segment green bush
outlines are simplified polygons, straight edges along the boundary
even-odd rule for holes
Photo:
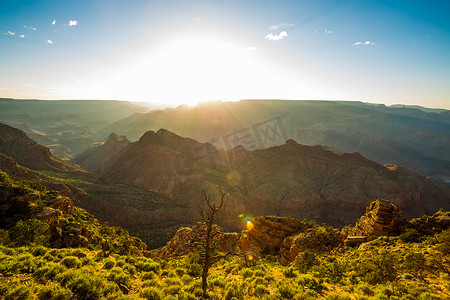
[[[405,232],[399,235],[400,240],[405,243],[418,243],[422,241],[422,234],[420,234],[417,230],[412,228],[409,228],[405,230]]]
[[[68,256],[61,260],[61,264],[67,267],[68,268],[79,268],[82,266],[82,262],[81,261],[78,257],[74,256]]]
[[[292,278],[296,277],[296,272],[295,274],[294,268],[290,267],[283,269],[283,275],[287,278]]]
[[[27,300],[36,299],[32,287],[27,285],[16,285],[18,286],[13,286],[6,294],[4,297],[5,300]]]
[[[156,278],[156,274],[153,272],[142,272],[141,274],[141,278],[145,280],[149,280],[154,279]]]
[[[9,230],[9,238],[14,246],[37,245],[42,245],[46,243],[48,239],[44,234],[49,228],[49,226],[47,223],[40,221],[36,219],[29,219],[25,221],[20,220],[16,223],[14,227]]]
[[[139,297],[144,298],[148,300],[159,300],[163,299],[160,290],[154,287],[149,287],[151,288],[146,288],[142,289],[140,293],[139,292]]]
[[[125,288],[129,288],[131,285],[131,277],[123,272],[122,269],[116,267],[112,269],[111,269],[109,277],[108,275],[108,280],[115,282],[121,289]]]
[[[115,265],[115,260],[111,258],[109,258],[105,260],[104,263],[103,268],[106,269],[110,269],[114,267]]]
[[[186,266],[187,273],[192,276],[195,277],[197,277],[201,275],[202,273],[202,266],[199,264],[194,263]]]
[[[234,298],[238,298],[239,299],[243,297],[243,293],[239,286],[235,283],[228,283],[225,288],[225,298],[226,300],[230,300]],[[200,294],[201,296],[201,293]]]
[[[245,268],[240,271],[240,275],[244,278],[243,279],[251,278],[254,274],[254,273],[251,269],[247,268]]]
[[[297,256],[294,265],[300,273],[307,273],[313,266],[318,265],[318,261],[316,256],[317,255],[313,253],[307,250]]]
[[[81,299],[91,300],[98,299],[103,295],[102,290],[103,286],[103,282],[100,278],[84,275],[70,279],[67,285],[68,288]]]
[[[52,285],[50,286],[45,286],[38,291],[38,299],[41,300],[50,300],[48,299],[57,300],[66,300],[70,299],[73,295],[71,291],[65,288],[63,288],[58,285]]]
[[[289,299],[293,298],[293,297],[297,292],[297,291],[290,282],[282,280],[277,285],[278,292],[282,295],[282,297]]]

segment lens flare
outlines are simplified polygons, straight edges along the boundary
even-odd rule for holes
[[[251,218],[247,218],[247,223],[246,225],[248,230],[252,230],[254,226],[250,219]]]

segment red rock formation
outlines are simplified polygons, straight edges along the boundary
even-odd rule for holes
[[[37,143],[33,139],[29,138],[27,134],[20,130],[1,123],[0,124],[0,153],[1,153],[12,158],[20,164],[31,169],[40,170],[65,170],[74,171],[79,169],[79,168],[71,164],[53,156],[48,148]]]
[[[157,252],[157,256],[165,259],[174,258],[186,255],[192,251],[197,247],[198,243],[203,241],[203,237],[205,232],[205,225],[198,223],[191,228],[185,227],[180,228],[172,239],[162,248]],[[219,226],[215,225],[213,229],[213,233],[215,237],[214,241],[218,246],[217,250],[224,252],[235,251],[238,240],[238,235],[235,233],[224,233],[223,229]]]
[[[398,235],[406,225],[407,221],[402,217],[400,215],[400,210],[398,206],[392,202],[382,199],[378,199],[370,204],[370,205],[366,210],[366,214],[359,219],[356,223],[353,235],[362,236],[391,236]]]
[[[108,137],[107,141],[103,144],[99,145],[93,145],[86,151],[77,158],[77,162],[82,166],[86,168],[90,172],[99,172],[102,170],[103,162],[111,156],[118,152],[125,147],[130,143],[126,136],[116,134],[112,132]]]

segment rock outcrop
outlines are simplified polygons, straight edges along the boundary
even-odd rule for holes
[[[103,162],[111,156],[118,152],[125,147],[130,143],[126,136],[122,135],[118,135],[112,132],[108,137],[107,141],[102,144],[97,144],[91,145],[91,147],[77,158],[77,163],[86,168],[90,172],[99,172],[102,170]]]
[[[295,233],[306,229],[307,225],[302,222],[302,221],[287,217],[267,216],[262,217],[258,217],[251,220],[252,228],[251,230],[244,231],[239,241],[239,247],[242,251],[255,253],[265,255],[269,254],[272,255],[278,255],[284,240],[289,236]]]
[[[202,223],[198,223],[191,228],[187,227],[180,228],[172,239],[162,248],[157,252],[157,256],[165,259],[181,257],[191,252],[198,246],[198,243],[204,241],[204,237],[206,228]],[[238,240],[238,235],[235,233],[225,233],[222,227],[214,225],[213,230],[213,234],[215,237],[213,241],[217,248],[218,251],[225,252],[235,251]]]
[[[330,251],[341,244],[343,240],[339,230],[335,229],[330,226],[321,226],[309,221],[302,221],[286,217],[266,216],[258,217],[252,220],[252,228],[243,232],[239,241],[239,249],[244,252],[252,254],[252,256],[257,256],[271,255],[276,256],[281,264],[287,265],[293,262],[299,253],[307,250],[312,252],[319,253]]]
[[[430,235],[438,234],[444,230],[450,228],[450,212],[442,210],[440,210],[431,216],[427,216],[425,215],[420,218],[413,219],[409,222],[410,226],[418,231],[423,234]]]
[[[52,155],[48,148],[37,143],[28,136],[25,132],[7,125],[0,123],[0,153],[1,153],[12,158],[21,165],[36,170],[49,170],[74,171],[79,170],[79,168]]]
[[[400,208],[394,203],[383,199],[379,199],[371,203],[369,207],[367,207],[365,215],[360,218],[357,222],[352,235],[357,236],[394,236],[399,234],[405,228],[407,221],[400,214]]]

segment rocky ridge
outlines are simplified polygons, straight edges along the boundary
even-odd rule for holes
[[[218,238],[218,242],[229,245],[229,241],[238,238],[236,252],[250,254],[253,258],[263,257],[267,255],[275,256],[282,265],[290,265],[301,252],[308,251],[315,253],[328,253],[339,247],[351,246],[365,243],[368,236],[374,237],[383,236],[389,237],[397,236],[408,228],[413,228],[425,234],[435,234],[450,228],[450,212],[440,211],[432,216],[425,216],[419,219],[415,219],[408,222],[400,216],[398,206],[391,202],[383,199],[378,199],[370,204],[365,215],[357,221],[355,226],[346,227],[342,229],[337,229],[325,224],[319,225],[311,221],[302,221],[287,217],[269,216],[264,216],[253,218],[248,230],[243,230],[241,234],[229,237],[223,233],[222,228],[216,227],[221,233]],[[158,251],[157,255],[163,258],[183,256],[194,250],[194,243],[199,240],[194,238],[202,225],[198,224],[191,228],[181,228],[174,237],[166,245]],[[347,243],[348,238],[354,237],[363,238],[357,243]],[[230,247],[223,247],[224,251],[229,251]],[[427,225],[432,227],[425,229]]]
[[[162,128],[156,132],[150,131],[144,134],[139,141],[131,143],[105,160],[102,175],[113,181],[135,186],[164,195],[174,202],[185,206],[187,214],[194,213],[195,201],[201,188],[214,195],[215,186],[221,186],[228,195],[223,217],[223,224],[227,224],[227,230],[237,230],[242,229],[240,221],[236,216],[243,214],[256,216],[273,214],[301,219],[306,218],[329,223],[336,226],[352,223],[363,214],[365,209],[374,199],[382,198],[394,201],[409,219],[434,212],[441,208],[450,209],[450,189],[441,182],[402,167],[391,165],[383,166],[365,158],[358,153],[340,154],[320,146],[304,146],[290,139],[283,145],[261,150],[250,151],[240,146],[226,151],[219,150],[209,143],[200,143],[191,139],[181,137]]]
[[[28,136],[25,132],[7,125],[0,123],[0,153],[1,153],[12,158],[20,164],[31,169],[42,170],[78,171],[80,168],[53,156],[48,148],[37,143]]]

